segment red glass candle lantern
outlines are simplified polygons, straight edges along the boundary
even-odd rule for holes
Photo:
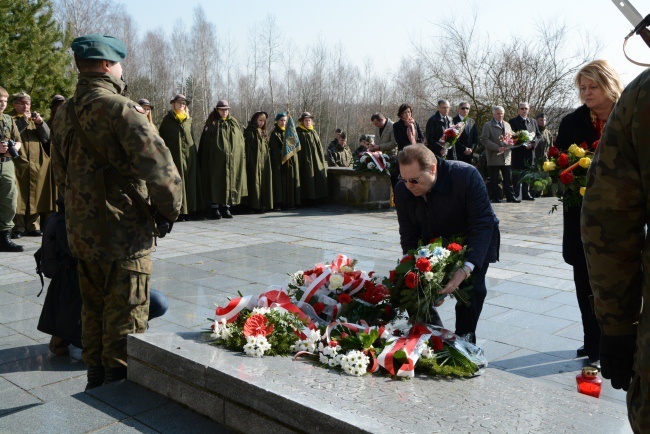
[[[576,379],[578,392],[597,398],[599,398],[602,388],[602,379],[598,377],[598,369],[591,367],[584,367],[581,373],[576,376]]]

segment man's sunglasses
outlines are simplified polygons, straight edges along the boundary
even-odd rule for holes
[[[404,182],[405,183],[410,183],[414,185],[418,184],[420,179],[422,175],[421,174],[418,178],[410,179],[406,179],[404,178],[400,175],[398,175],[398,179]]]
[[[467,107],[460,107],[460,110],[468,110],[471,108]]]

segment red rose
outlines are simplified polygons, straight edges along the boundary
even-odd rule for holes
[[[319,315],[322,313],[325,308],[325,307],[324,303],[320,302],[318,302],[313,305],[313,308],[316,314]]]
[[[574,177],[572,173],[571,172],[567,172],[565,173],[561,173],[560,177],[560,181],[564,184],[567,185],[571,183],[573,181]]]
[[[560,149],[554,146],[551,146],[547,154],[549,158],[553,158],[557,157],[560,153]]]
[[[557,163],[560,168],[564,168],[568,166],[569,162],[569,158],[567,154],[563,153],[557,158]]]
[[[593,142],[591,146],[591,149],[597,149],[597,148],[599,144],[599,140],[597,140]]]
[[[375,284],[372,280],[368,280],[364,282],[364,289],[368,290],[372,290],[375,288]]]
[[[410,272],[406,274],[405,279],[405,283],[407,287],[412,289],[417,287],[418,281],[418,277],[415,273],[411,272]]]
[[[389,273],[389,279],[393,284],[396,280],[397,276],[397,272],[395,270],[391,270]]]
[[[422,272],[424,272],[431,271],[432,267],[430,261],[426,258],[422,257],[417,259],[416,263],[416,267]]]
[[[273,325],[267,326],[267,320],[265,316],[261,314],[254,314],[249,317],[246,321],[243,328],[243,333],[245,337],[252,336],[267,336],[273,332]]]
[[[442,339],[438,336],[432,336],[430,340],[430,343],[434,351],[441,351],[443,348],[443,343]]]
[[[583,141],[580,145],[580,147],[586,150],[587,148],[588,150],[588,146],[586,142],[586,141]]]
[[[338,342],[336,340],[332,340],[329,342],[329,346],[332,347],[334,347],[338,346]]]
[[[406,262],[414,259],[415,258],[411,255],[408,255],[406,256],[399,262],[404,263]]]
[[[462,246],[460,244],[456,243],[450,243],[447,247],[447,249],[453,252],[458,252],[462,250]]]
[[[385,315],[390,315],[391,311],[392,310],[390,305],[386,305],[388,306],[385,306],[384,311]]]
[[[338,298],[338,301],[343,304],[347,304],[352,302],[352,298],[349,294],[343,293],[344,294],[340,294]]]
[[[341,332],[339,336],[340,339],[344,339],[349,337],[349,334],[346,332]]]

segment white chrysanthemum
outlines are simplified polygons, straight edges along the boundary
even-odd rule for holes
[[[271,309],[267,307],[256,307],[252,309],[252,314],[260,314],[265,315],[271,311]]]
[[[335,358],[330,358],[327,363],[331,367],[335,367],[339,365],[339,364]]]
[[[340,274],[332,274],[329,279],[329,284],[328,289],[333,290],[341,288],[344,281],[344,277]]]
[[[299,271],[291,275],[290,279],[292,284],[297,286],[301,286],[304,282],[304,275],[303,271]]]
[[[367,164],[368,169],[372,170],[372,168],[373,170],[376,166],[374,162],[371,162]]]
[[[360,158],[359,162],[364,163],[366,162],[368,157],[367,154],[363,154]]]
[[[432,272],[429,271],[424,273],[424,278],[429,281],[431,281],[432,280],[434,276],[433,272]]]
[[[428,345],[427,344],[421,354],[421,357],[428,359],[434,357],[434,353]]]
[[[330,359],[328,357],[321,353],[320,355],[319,353],[319,359],[320,363],[325,364],[329,364]]]
[[[248,355],[253,357],[260,358],[263,356],[265,351],[271,349],[271,344],[267,340],[265,336],[259,335],[261,336],[247,336],[247,344],[244,345],[244,352]]]
[[[367,371],[367,367],[370,361],[369,357],[357,350],[353,350],[348,352],[345,356],[341,357],[340,363],[344,371],[348,374],[358,376],[363,375]]]

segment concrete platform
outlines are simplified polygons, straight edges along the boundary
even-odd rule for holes
[[[294,361],[289,357],[268,357],[257,359],[206,344],[207,335],[199,333],[152,333],[129,336],[129,379],[164,396],[179,402],[229,428],[243,432],[370,433],[479,432],[570,432],[611,433],[624,432],[628,421],[616,403],[592,398],[569,391],[559,390],[551,385],[496,369],[490,369],[482,376],[467,380],[449,380],[419,376],[411,380],[396,380],[380,375],[353,377],[334,370],[327,370],[307,361]]]

